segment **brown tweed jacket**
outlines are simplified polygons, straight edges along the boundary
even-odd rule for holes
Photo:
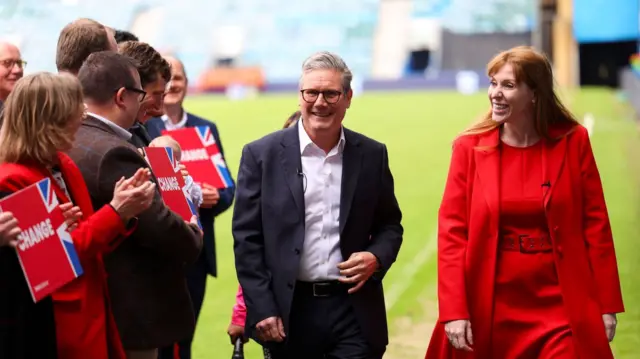
[[[139,216],[137,229],[112,253],[105,257],[112,308],[125,349],[130,350],[152,349],[170,345],[193,334],[195,324],[194,314],[185,279],[185,265],[195,262],[202,247],[202,239],[198,231],[165,206],[158,191],[151,207]],[[120,137],[108,126],[99,120],[89,116],[78,131],[73,148],[68,153],[80,169],[88,188],[95,209],[100,208],[112,200],[115,183],[122,177],[129,178],[140,168],[149,166],[135,147]]]

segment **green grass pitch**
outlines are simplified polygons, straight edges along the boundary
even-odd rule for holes
[[[354,98],[343,125],[387,144],[398,198],[403,213],[404,243],[397,261],[385,280],[392,345],[411,339],[414,355],[388,355],[392,359],[422,358],[432,332],[423,325],[432,323],[436,315],[436,261],[435,242],[436,216],[449,164],[451,142],[456,134],[487,109],[488,101],[485,94],[466,96],[451,92],[371,92]],[[638,219],[640,215],[640,136],[627,106],[617,100],[613,92],[599,89],[586,89],[563,94],[567,104],[580,120],[587,113],[593,114],[595,121],[592,143],[605,188],[605,194],[612,222],[627,313],[619,316],[617,336],[612,345],[618,358],[637,358],[640,339],[640,228]],[[267,95],[252,99],[232,101],[216,96],[194,96],[185,103],[188,110],[216,122],[220,131],[228,165],[235,178],[243,145],[281,127],[288,115],[297,109],[296,95]],[[219,279],[210,278],[193,348],[194,359],[230,359],[232,348],[226,335],[237,286],[234,264],[231,230],[231,209],[217,218],[216,227]],[[252,342],[245,346],[246,358],[262,358],[260,348]],[[413,323],[415,330],[399,329],[397,324],[401,318]]]

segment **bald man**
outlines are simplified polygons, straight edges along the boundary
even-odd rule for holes
[[[199,211],[201,221],[203,228],[203,249],[198,260],[187,272],[187,282],[197,320],[203,302],[206,286],[207,275],[217,276],[214,227],[215,217],[228,209],[232,204],[235,193],[235,186],[219,190],[207,184],[202,184],[203,202]],[[175,57],[164,56],[171,66],[171,78],[168,90],[164,98],[164,116],[150,119],[145,125],[150,136],[154,138],[159,137],[164,129],[177,129],[186,127],[205,126],[209,127],[224,158],[224,152],[217,127],[214,123],[184,111],[183,102],[187,92],[188,82],[183,63]],[[191,344],[193,336],[178,342],[180,359],[191,359]],[[160,351],[159,359],[173,359],[173,348],[165,348]]]
[[[26,62],[22,59],[20,51],[15,45],[8,42],[0,42],[0,108],[2,108],[2,103],[5,102],[9,94],[13,89],[18,80],[23,77],[23,72]]]

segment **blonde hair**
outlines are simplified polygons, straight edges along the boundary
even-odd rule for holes
[[[175,155],[176,160],[181,161],[181,148],[178,142],[170,136],[164,135],[156,138],[150,142],[149,147],[167,147],[171,148],[174,152],[174,157]]]
[[[46,165],[53,165],[56,160],[56,152],[71,148],[73,136],[68,130],[69,122],[83,115],[84,109],[82,90],[80,83],[74,76],[67,74],[55,74],[47,72],[39,72],[22,78],[16,84],[6,101],[3,113],[3,123],[0,132],[0,162],[19,163],[31,161]]]
[[[494,76],[504,65],[509,64],[513,67],[516,83],[524,82],[536,95],[534,125],[539,135],[550,140],[549,127],[556,124],[575,124],[579,123],[567,108],[561,103],[554,90],[554,86],[552,66],[546,56],[535,51],[531,46],[518,46],[498,54],[487,64],[487,76]],[[501,124],[492,120],[492,111],[490,110],[478,121],[465,130],[461,135],[480,134],[498,128]]]

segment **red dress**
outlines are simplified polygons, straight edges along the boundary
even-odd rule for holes
[[[562,295],[555,264],[552,246],[543,204],[543,192],[548,189],[543,185],[542,140],[535,145],[524,148],[517,148],[501,143],[500,160],[500,184],[499,247],[496,265],[491,350],[493,359],[553,359],[575,358],[569,321],[564,309]]]

